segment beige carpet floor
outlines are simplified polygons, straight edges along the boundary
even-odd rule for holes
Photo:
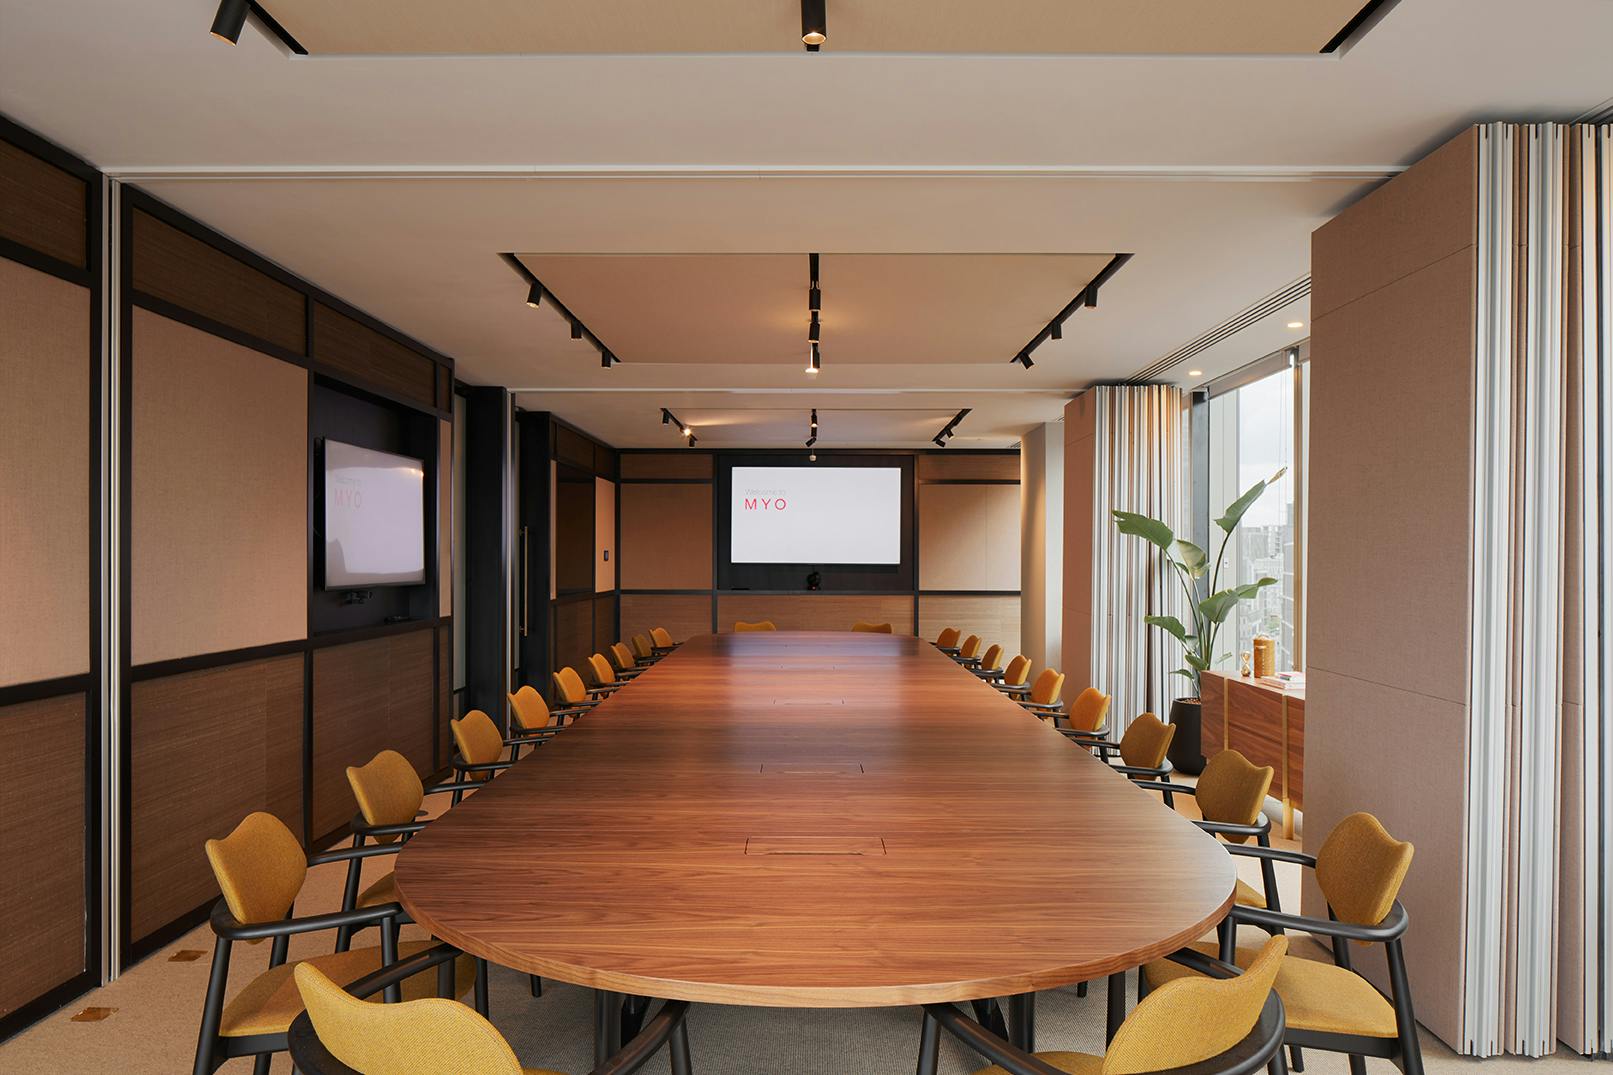
[[[0,1074],[171,1075],[190,1071],[212,947],[210,930],[204,925],[137,965],[111,984],[93,992],[0,1045]],[[917,1009],[813,1010],[699,1006],[690,1015],[690,1035],[698,1075],[904,1075],[914,1070],[919,1028]],[[491,1015],[526,1064],[581,1075],[591,1067],[592,996],[586,989],[546,982],[543,997],[530,997],[525,975],[495,967],[491,977]],[[1036,1008],[1039,1046],[1101,1053],[1106,989],[1100,981],[1081,999],[1072,987],[1040,994]],[[311,872],[297,911],[306,915],[338,907],[343,869],[327,866]],[[1510,1075],[1526,1066],[1536,1075],[1552,1075],[1582,1061],[1568,1053],[1540,1061],[1484,1061],[1483,1075]],[[1453,1055],[1437,1038],[1424,1034],[1425,1060],[1430,1075],[1472,1072],[1477,1062]],[[267,964],[268,945],[238,945],[232,961],[232,987],[238,987]],[[946,1041],[942,1071],[962,1075],[984,1066],[954,1042]],[[1307,1053],[1307,1073],[1345,1075],[1348,1067],[1343,1057]],[[1297,906],[1298,873],[1285,868],[1278,874],[1285,906]],[[329,951],[329,936],[296,938],[291,956]],[[106,1018],[90,1022],[73,1022],[74,1014],[91,1007],[112,1009]],[[251,1061],[238,1059],[221,1070],[238,1075],[251,1071]],[[1387,1061],[1368,1060],[1369,1072],[1386,1075],[1395,1070]],[[659,1074],[670,1070],[664,1053],[645,1070]],[[366,884],[390,868],[383,859],[366,873]],[[1239,865],[1246,880],[1258,885],[1258,871]],[[292,1070],[283,1055],[275,1060],[275,1073]],[[1183,797],[1178,808],[1191,814],[1191,798]]]

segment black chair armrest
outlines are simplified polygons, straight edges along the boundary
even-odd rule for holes
[[[216,935],[232,941],[249,941],[336,929],[342,926],[365,926],[386,921],[402,914],[402,907],[395,902],[361,909],[262,923],[245,924],[238,921],[229,910],[227,902],[221,899],[214,907],[211,916],[211,925]]]
[[[309,867],[366,858],[395,854],[399,851],[401,844],[378,844],[369,846],[338,848],[308,856],[307,862]]]
[[[429,822],[420,821],[391,825],[371,825],[364,820],[363,813],[355,814],[349,826],[355,836],[371,837],[411,835],[423,830]],[[384,845],[395,849],[395,845]]]
[[[479,790],[486,787],[486,781],[451,781],[437,784],[425,788],[425,794],[448,793],[458,791]]]
[[[1403,935],[1410,921],[1398,899],[1384,920],[1376,926],[1365,926],[1239,905],[1233,907],[1230,916],[1236,923],[1246,923],[1268,929],[1290,929],[1367,943],[1391,941]]]
[[[460,755],[456,754],[452,760],[451,767],[457,772],[496,772],[510,768],[516,763],[508,761],[472,764],[465,761]]]
[[[1261,846],[1243,845],[1227,845],[1226,849],[1230,854],[1291,863],[1314,869],[1316,864],[1315,857],[1305,853]]]
[[[1251,825],[1243,825],[1210,821],[1201,819],[1194,822],[1203,830],[1210,833],[1233,836],[1258,837],[1269,833],[1271,826],[1270,819],[1262,814],[1258,823]]]
[[[1166,775],[1172,770],[1167,766],[1156,768],[1137,767],[1119,764],[1111,764],[1111,768],[1118,772],[1133,776],[1150,776],[1157,777]],[[1190,789],[1184,785],[1176,785],[1185,791]]]

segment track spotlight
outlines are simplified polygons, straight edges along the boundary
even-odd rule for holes
[[[1024,368],[1028,369],[1035,365],[1028,350],[1020,352],[1016,357],[1015,361],[1019,362]]]
[[[1089,286],[1083,293],[1083,306],[1087,308],[1096,308],[1098,293],[1096,287]]]
[[[237,44],[249,11],[247,0],[221,0],[211,27],[211,34],[231,45]]]
[[[1055,320],[1050,325],[1050,339],[1057,341],[1062,339],[1062,321]]]
[[[535,281],[530,286],[526,302],[529,307],[536,308],[540,306],[543,294],[543,290],[541,285]]]
[[[573,320],[570,326],[570,338],[573,340],[579,340],[583,338],[583,329],[580,322]]]
[[[809,288],[809,309],[812,313],[816,314],[821,311],[821,307],[822,295],[821,290],[815,279]]]
[[[685,425],[681,429],[682,435],[686,437],[692,437],[693,435],[691,428]]]
[[[809,253],[809,360],[805,372],[809,375],[815,375],[821,368],[821,322],[820,317],[822,297],[819,281],[819,253]],[[817,0],[821,23],[822,0]]]
[[[933,439],[937,447],[944,448],[949,440],[955,435],[955,427],[971,412],[972,408],[964,408],[959,411],[941,430]]]
[[[943,437],[938,435],[932,440],[938,448],[945,448],[945,441]]]
[[[818,373],[821,368],[821,356],[819,346],[816,342],[810,345],[809,358],[809,363],[804,371],[810,375],[814,375]]]
[[[665,408],[661,408],[661,424],[666,425],[672,421],[672,416],[670,411]]]
[[[815,310],[811,315],[809,326],[809,343],[815,346],[820,343],[821,333],[821,323]]]
[[[600,356],[602,368],[609,370],[613,364],[617,361],[614,355],[610,351],[601,350]]]
[[[814,432],[818,427],[818,420],[816,408],[811,409],[810,423],[810,427]]]
[[[826,0],[802,0],[802,42],[808,52],[818,52],[826,40]]]
[[[691,448],[697,444],[697,438],[691,433],[688,434],[687,446]]]

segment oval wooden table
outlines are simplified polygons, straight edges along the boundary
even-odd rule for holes
[[[395,873],[401,902],[417,923],[464,950],[510,968],[604,991],[723,1004],[817,1007],[887,1006],[1014,996],[1122,972],[1198,938],[1222,918],[1232,901],[1235,873],[1231,857],[1210,837],[916,637],[832,632],[777,632],[693,638],[587,716],[426,828],[399,854]]]

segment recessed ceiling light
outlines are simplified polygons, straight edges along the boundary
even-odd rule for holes
[[[1202,376],[1202,370],[1195,369],[1187,371],[1190,377],[1197,377]]]
[[[1287,329],[1300,329],[1304,327],[1304,322],[1300,321],[1291,321],[1287,323]]]

